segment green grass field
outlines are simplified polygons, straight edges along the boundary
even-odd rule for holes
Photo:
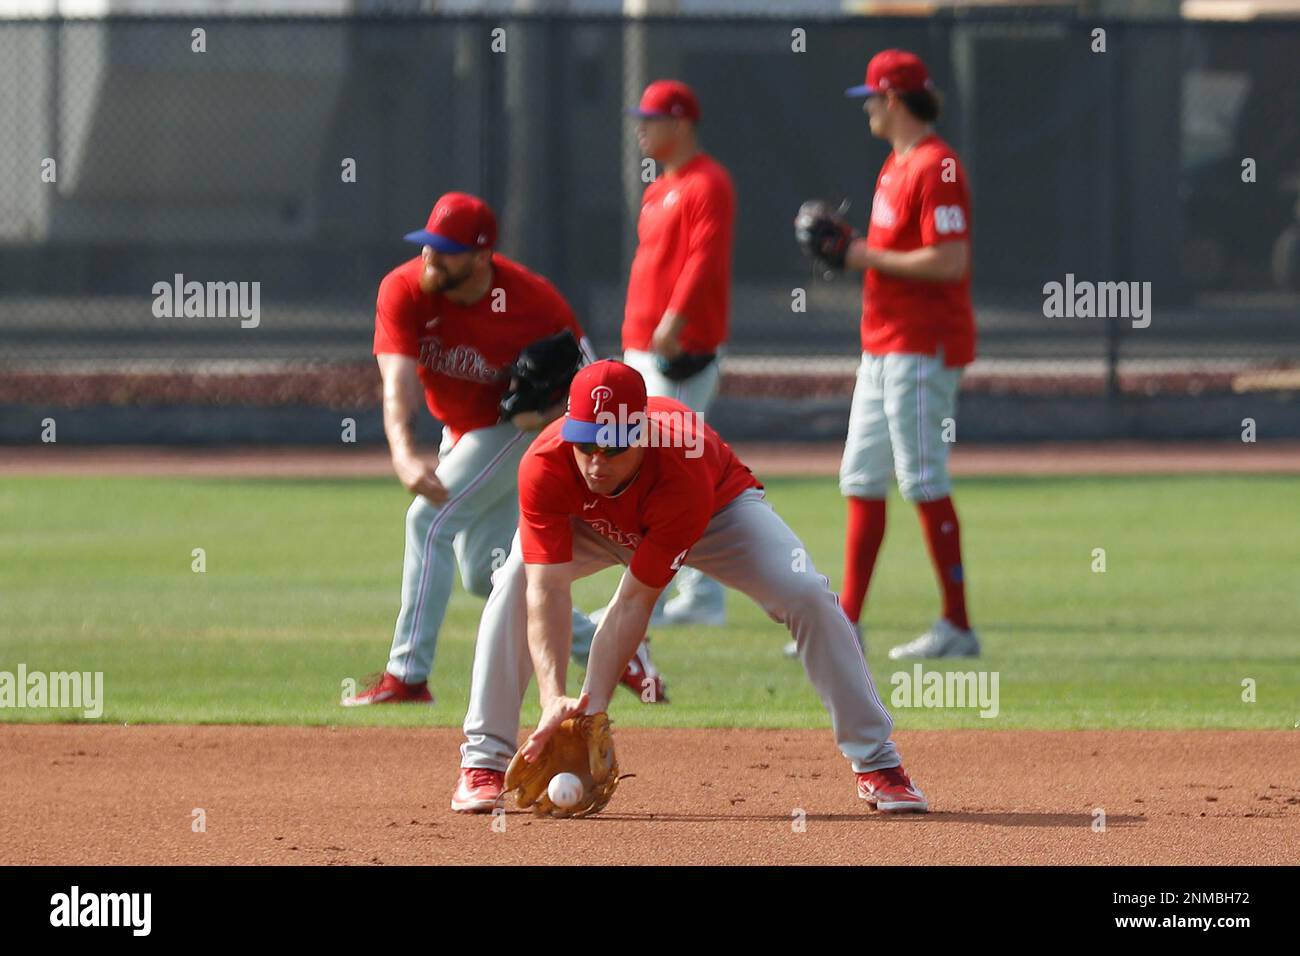
[[[342,683],[383,669],[396,612],[406,496],[393,480],[8,479],[0,485],[0,671],[104,671],[105,721],[370,725],[458,725],[463,718],[480,600],[457,589],[438,649],[433,679],[436,707],[339,708]],[[958,485],[972,613],[986,645],[983,660],[947,666],[999,672],[1001,713],[989,721],[970,710],[894,710],[900,728],[997,727],[1294,728],[1300,720],[1300,533],[1300,485],[1290,477],[978,478]],[[731,594],[727,628],[654,631],[654,655],[669,680],[670,706],[649,707],[620,691],[613,714],[621,725],[823,727],[826,717],[798,664],[780,656],[787,634],[741,595]],[[918,633],[937,613],[936,593],[915,514],[896,498],[866,617],[870,663],[886,703],[892,692],[887,648]],[[769,498],[805,541],[819,569],[839,587],[844,509],[832,479],[771,480]],[[580,584],[574,596],[587,609],[603,603],[616,579],[608,572]],[[79,712],[0,708],[0,721],[79,719]],[[206,552],[206,573],[190,570],[195,547]],[[1106,549],[1106,573],[1092,571],[1094,548]],[[1256,702],[1241,700],[1245,678],[1256,680]]]

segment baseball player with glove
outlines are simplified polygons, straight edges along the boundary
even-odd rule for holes
[[[643,374],[649,395],[671,397],[705,416],[716,394],[720,375],[719,356],[728,334],[735,197],[730,175],[719,162],[699,148],[696,130],[701,115],[698,99],[686,83],[662,79],[647,86],[637,107],[627,111],[637,119],[637,139],[642,153],[660,164],[661,174],[644,189],[637,229],[638,246],[631,266],[622,332],[623,360]],[[653,624],[721,625],[726,620],[723,587],[689,566],[676,577],[677,596],[659,604]],[[598,621],[603,611],[592,615]]]
[[[751,597],[775,620],[788,626],[808,675],[828,711],[837,744],[856,774],[858,795],[881,811],[926,811],[927,799],[908,779],[890,735],[893,723],[881,702],[851,626],[822,576],[800,559],[805,547],[765,499],[761,485],[722,439],[679,401],[648,396],[643,376],[629,365],[609,359],[584,367],[572,380],[566,417],[547,426],[527,450],[519,469],[520,528],[487,602],[479,629],[459,780],[451,808],[464,812],[490,812],[513,790],[519,803],[545,814],[578,816],[596,812],[609,800],[618,781],[618,766],[606,711],[628,661],[642,641],[661,592],[686,562]],[[613,564],[626,569],[593,639],[584,685],[576,698],[567,694],[566,665],[569,653],[572,583]],[[535,673],[543,712],[540,723],[517,753],[520,711],[525,691]],[[575,773],[583,784],[579,802],[559,807],[542,791],[561,772]]]
[[[549,282],[493,250],[497,237],[496,216],[482,199],[454,191],[438,199],[425,227],[404,237],[423,246],[422,253],[392,270],[383,280],[378,296],[374,350],[382,377],[384,422],[395,473],[415,498],[407,513],[401,604],[386,670],[373,685],[343,700],[344,706],[433,701],[427,683],[457,566],[466,590],[484,597],[490,592],[492,573],[508,551],[517,525],[517,465],[537,429],[563,412],[569,381],[592,352],[569,305]],[[444,425],[439,457],[431,463],[416,454],[413,422],[422,394],[429,411]],[[659,678],[642,647],[623,676],[639,696],[645,680]],[[573,613],[574,659],[584,660],[596,627],[583,614]]]
[[[932,129],[941,105],[923,61],[909,51],[887,50],[870,59],[864,84],[845,91],[852,97],[864,97],[871,132],[893,146],[878,176],[866,238],[857,236],[838,210],[819,200],[805,203],[795,219],[796,241],[828,274],[848,269],[863,271],[862,350],[840,475],[841,492],[849,501],[842,607],[850,621],[859,621],[875,561],[884,535],[888,486],[895,474],[903,497],[916,505],[942,596],[942,614],[924,635],[890,650],[891,659],[979,656],[980,642],[970,623],[966,605],[959,522],[951,499],[946,430],[953,424],[960,374],[975,357],[975,328],[970,296],[970,199],[965,174],[955,152]]]

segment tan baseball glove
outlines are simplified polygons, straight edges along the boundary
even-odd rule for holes
[[[617,787],[619,772],[609,718],[605,712],[565,719],[546,745],[540,757],[533,763],[525,762],[521,751],[516,753],[506,772],[505,787],[507,791],[515,791],[518,807],[532,809],[536,815],[558,817],[580,817],[596,813],[605,807]],[[583,797],[575,807],[561,809],[552,802],[547,792],[551,778],[562,772],[572,773],[582,781]]]

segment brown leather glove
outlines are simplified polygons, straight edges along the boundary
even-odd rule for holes
[[[533,763],[525,762],[521,751],[516,753],[506,772],[505,787],[507,791],[516,791],[517,806],[532,809],[536,815],[558,817],[580,817],[596,813],[605,807],[617,787],[619,773],[609,718],[605,712],[565,719],[546,745],[540,757]],[[552,802],[547,792],[551,778],[562,772],[573,773],[583,784],[583,797],[575,807],[560,808]]]

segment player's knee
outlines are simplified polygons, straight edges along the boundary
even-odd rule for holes
[[[475,566],[464,569],[463,578],[463,583],[467,591],[479,597],[485,597],[491,592],[493,585],[493,577],[495,569],[492,562],[479,562]]]
[[[441,509],[440,506],[434,504],[422,495],[416,495],[406,514],[407,528],[421,531],[426,530],[436,517]]]
[[[873,499],[884,498],[888,496],[889,486],[889,479],[866,479],[859,475],[852,476],[841,476],[840,485],[840,496]]]
[[[499,586],[506,575],[512,572],[522,573],[522,562],[509,546],[498,546],[478,556],[477,560],[466,562],[462,565],[462,576],[464,585],[467,591],[481,597],[486,597],[495,587]]]
[[[793,573],[784,583],[778,600],[771,606],[765,608],[773,619],[787,624],[813,611],[830,596],[829,586],[826,578],[810,567],[806,571]]]
[[[508,589],[513,586],[521,588],[525,586],[526,578],[524,563],[516,550],[494,550],[490,561],[479,566],[478,573],[486,576],[486,586],[481,590],[483,578],[479,578],[473,587],[467,582],[465,587],[473,593],[485,597],[493,591],[502,588]]]
[[[913,504],[936,500],[949,496],[951,489],[950,479],[946,472],[941,474],[933,474],[925,476],[913,475],[900,477],[899,484],[900,493],[904,500]]]

